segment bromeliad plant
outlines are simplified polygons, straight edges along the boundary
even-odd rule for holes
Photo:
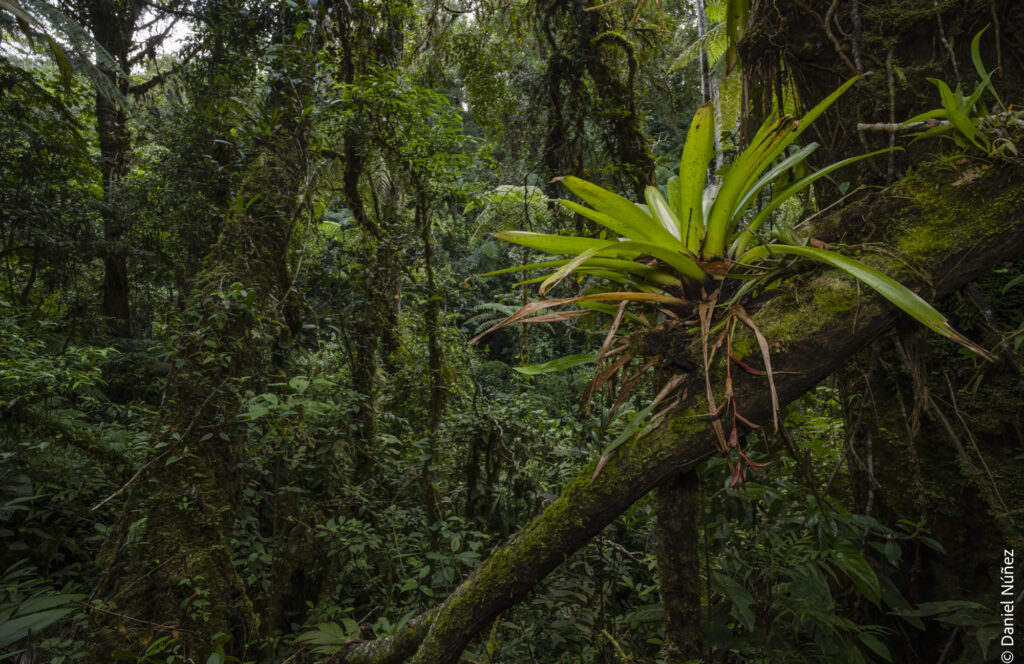
[[[767,343],[738,303],[741,295],[749,291],[776,263],[767,259],[780,255],[815,260],[848,273],[932,330],[989,358],[987,352],[952,329],[945,317],[913,292],[876,269],[837,252],[810,245],[784,224],[776,224],[776,239],[768,240],[763,233],[765,223],[781,206],[821,178],[845,166],[885,150],[846,159],[800,177],[789,176],[803,168],[806,158],[819,146],[815,143],[790,151],[804,131],[828,107],[857,81],[851,78],[799,120],[773,113],[732,163],[720,171],[718,185],[708,184],[707,173],[714,151],[713,109],[709,104],[699,108],[690,126],[681,159],[679,175],[668,180],[665,194],[653,186],[646,188],[645,204],[636,203],[572,175],[559,180],[591,207],[560,199],[561,205],[601,225],[614,236],[597,238],[505,231],[494,233],[496,238],[547,253],[574,257],[520,266],[491,273],[554,268],[552,273],[524,283],[539,282],[542,299],[568,275],[595,275],[614,286],[596,287],[578,296],[532,302],[471,341],[510,323],[565,320],[597,311],[616,315],[601,351],[596,356],[599,367],[585,400],[631,359],[628,345],[610,348],[630,302],[649,306],[646,316],[633,313],[630,319],[651,326],[663,315],[673,318],[697,313],[705,342],[704,362],[709,363],[708,340],[717,303],[725,298],[723,285],[729,277],[748,280],[731,294],[723,321],[728,332],[738,320],[754,330],[771,380]],[[728,442],[717,422],[715,427],[724,448],[736,447],[735,403],[734,423]],[[584,308],[532,316],[543,309],[574,303]],[[618,354],[608,368],[601,371],[601,362]],[[764,198],[768,201],[755,213],[752,206]],[[710,384],[708,392],[712,412],[715,408]]]

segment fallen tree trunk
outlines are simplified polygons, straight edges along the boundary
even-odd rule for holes
[[[433,612],[424,635],[423,621],[398,641],[408,653],[409,640],[423,639],[411,661],[420,664],[454,664],[473,637],[504,610],[523,600],[536,584],[643,495],[680,470],[692,467],[715,452],[717,444],[708,419],[703,376],[694,374],[682,386],[690,395],[649,436],[629,441],[616,450],[595,479],[596,460],[566,485],[560,497],[506,544],[498,548]],[[859,257],[913,287],[929,299],[953,292],[997,264],[1024,251],[1024,181],[1018,168],[969,164],[960,171],[935,166],[910,176],[884,192],[828,218],[816,228],[816,236],[834,242],[849,238],[880,243],[885,251]],[[804,394],[903,315],[844,275],[830,271],[802,275],[772,292],[771,297],[748,305],[754,320],[771,345],[776,376],[779,399],[783,405]],[[772,421],[771,399],[765,379],[736,371],[732,372],[738,410],[750,421],[764,423]],[[374,642],[353,645],[332,657],[331,662],[406,662],[406,655]],[[732,353],[756,363],[758,353],[748,331],[738,326]],[[721,385],[725,367],[720,360],[712,369],[712,382]],[[690,349],[699,358],[699,340]]]

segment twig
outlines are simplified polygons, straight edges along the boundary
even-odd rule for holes
[[[965,287],[967,294],[983,316],[991,330],[1000,338],[999,347],[1007,364],[1013,371],[1018,378],[1024,378],[1021,368],[1012,350],[1006,342],[1005,335],[999,326],[991,307],[976,285],[972,282]]]
[[[894,47],[888,51],[885,63],[889,96],[889,117],[890,123],[895,124],[895,97],[896,99],[893,65],[894,51]],[[889,145],[890,151],[887,156],[887,184],[892,184],[895,179],[895,132],[891,132],[889,136]]]
[[[858,131],[869,131],[892,132],[951,125],[950,121],[944,120],[931,119],[926,121],[908,123],[904,122],[862,123],[857,124]],[[1024,129],[1024,120],[1017,117],[1010,117],[1010,113],[1000,113],[978,118],[978,120],[986,122],[996,122],[1014,126]]]
[[[941,16],[938,0],[933,0],[933,4],[936,10],[936,17],[940,40],[948,52],[950,56],[955,79],[958,87],[963,87],[955,54],[950,43],[947,38]]]
[[[953,410],[964,429],[991,483],[995,495],[1005,510],[1008,517],[1013,522],[1011,513],[1000,493],[997,483],[979,447],[958,406],[956,394],[951,381],[947,372],[943,373],[950,394]]]
[[[91,508],[90,511],[94,511],[121,494],[151,465],[155,462],[161,459],[178,446],[176,445],[169,445],[167,449],[149,461],[144,464],[117,490],[109,496]],[[186,429],[179,438],[178,444],[184,441],[197,421],[201,413],[215,393],[216,395],[228,380],[226,377],[217,387],[209,393],[197,410]]]

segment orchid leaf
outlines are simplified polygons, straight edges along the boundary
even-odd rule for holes
[[[942,119],[946,118],[946,109],[941,108],[939,109],[933,109],[914,116],[907,120],[904,124],[911,124],[925,121],[931,119]]]
[[[995,70],[991,72],[986,71],[980,56],[980,40],[982,36],[987,30],[989,26],[986,26],[973,37],[971,45],[971,59],[976,71],[981,79],[979,87],[986,88],[990,91],[997,101],[1002,105],[1001,100],[996,90],[990,81],[991,77]]]

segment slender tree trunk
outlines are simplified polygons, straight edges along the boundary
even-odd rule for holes
[[[701,648],[701,597],[699,545],[700,541],[700,482],[697,472],[679,472],[656,489],[655,506],[657,517],[657,557],[660,592],[665,612],[666,642],[664,653],[667,663],[684,662],[700,657]]]
[[[118,337],[131,337],[130,288],[126,247],[128,228],[118,202],[118,184],[127,172],[131,140],[127,124],[128,114],[118,102],[108,97],[104,90],[98,88],[95,99],[97,134],[100,152],[104,204],[101,209],[104,242],[102,252],[104,271],[102,290],[102,311],[111,333]],[[122,74],[129,69],[129,58],[137,22],[144,3],[137,0],[121,3],[110,0],[94,0],[86,5],[86,19],[98,44],[106,50],[121,71],[117,73],[110,64],[101,60],[96,68],[123,96],[128,94],[128,79]]]
[[[432,524],[438,522],[441,517],[439,508],[440,500],[430,468],[437,463],[438,457],[436,446],[437,433],[442,421],[446,398],[446,390],[443,377],[443,348],[441,344],[439,333],[441,306],[441,296],[437,288],[434,271],[434,247],[430,211],[425,201],[426,197],[421,194],[417,208],[417,220],[422,233],[425,269],[427,278],[427,305],[425,323],[427,338],[429,382],[429,424],[428,435],[430,442],[430,458],[424,462],[422,473],[427,513]]]

